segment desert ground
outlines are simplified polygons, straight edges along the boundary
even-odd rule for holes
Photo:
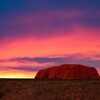
[[[0,100],[100,100],[100,79],[90,80],[42,80],[26,79],[0,79]]]

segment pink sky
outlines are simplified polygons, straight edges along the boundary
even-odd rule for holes
[[[59,2],[54,6],[52,5],[56,3],[50,2],[52,3],[40,2],[42,3],[34,2],[37,4],[33,6],[29,3],[25,3],[21,8],[22,2],[18,0],[18,1],[20,5],[19,5],[13,6],[12,6],[7,5],[1,8],[6,10],[4,14],[4,10],[2,10],[2,15],[0,18],[1,23],[0,26],[0,77],[3,78],[3,77],[10,78],[14,77],[15,78],[34,78],[34,77],[38,70],[44,68],[48,67],[65,63],[77,63],[84,64],[86,65],[95,67],[98,71],[100,74],[100,20],[99,22],[100,18],[99,7],[97,10],[97,4],[96,6],[91,1],[92,7],[90,4],[84,3],[85,7],[79,9],[76,7],[82,7],[83,3],[82,5],[79,1],[79,5],[71,5],[73,3],[66,1],[62,2],[61,6]],[[72,6],[72,8],[70,8],[67,4],[67,3]],[[88,8],[90,7],[91,9]]]

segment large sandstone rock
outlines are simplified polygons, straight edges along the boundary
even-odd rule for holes
[[[100,77],[97,71],[94,67],[90,67],[82,65],[76,64],[62,64],[64,65],[56,66],[40,70],[37,74],[36,73],[35,79],[93,79],[100,78]]]

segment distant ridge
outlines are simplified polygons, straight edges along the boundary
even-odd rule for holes
[[[97,71],[94,67],[91,67],[79,64],[62,64],[64,65],[50,67],[45,69],[43,69],[39,71],[38,72],[35,77],[35,79],[99,79],[100,77]]]

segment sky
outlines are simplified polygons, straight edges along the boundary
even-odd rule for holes
[[[40,69],[67,63],[82,64],[96,68],[100,75],[100,0],[0,0],[0,78],[33,78]]]

